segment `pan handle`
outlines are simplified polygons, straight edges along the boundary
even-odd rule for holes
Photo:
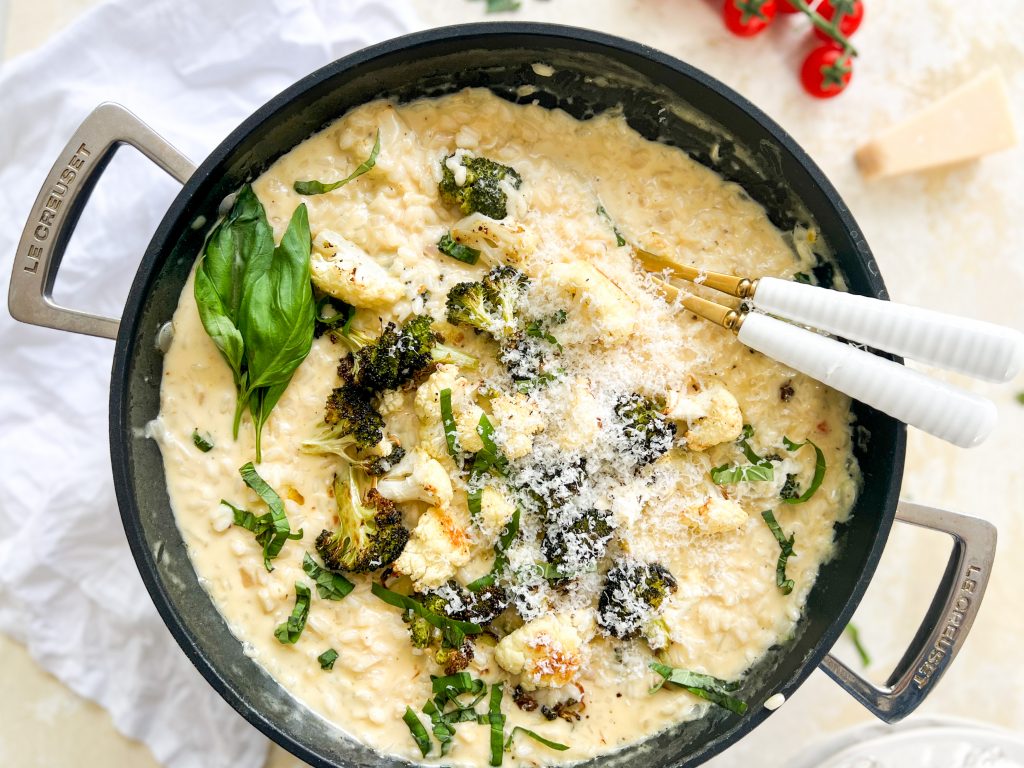
[[[946,533],[954,539],[954,547],[941,582],[914,639],[884,686],[879,687],[863,678],[831,654],[820,665],[827,674],[878,718],[889,723],[897,722],[913,712],[923,701],[961,649],[980,607],[994,561],[997,535],[995,527],[986,521],[973,517],[901,501],[895,517],[902,522]]]
[[[193,163],[132,113],[120,105],[108,102],[100,105],[83,121],[52,167],[32,208],[15,256],[8,300],[10,314],[17,320],[30,324],[106,338],[116,338],[120,319],[98,316],[58,305],[52,297],[53,286],[68,242],[92,189],[116,150],[123,144],[131,145],[178,181],[184,183],[196,169]]]

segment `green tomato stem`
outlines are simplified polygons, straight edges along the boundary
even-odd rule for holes
[[[838,27],[839,13],[835,15],[834,20],[830,22],[811,8],[805,0],[790,0],[791,4],[796,7],[809,18],[813,25],[827,35],[844,49],[844,59],[848,60],[850,56],[857,56],[858,52],[847,37],[841,33]]]

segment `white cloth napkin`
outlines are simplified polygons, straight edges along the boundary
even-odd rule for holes
[[[220,699],[185,658],[158,617],[134,565],[121,526],[112,486],[107,439],[107,402],[112,342],[21,325],[0,309],[0,630],[26,645],[34,659],[73,689],[108,709],[118,730],[144,742],[167,768],[258,768],[266,758],[267,742]],[[323,64],[368,44],[410,31],[420,25],[405,0],[217,0],[155,0],[147,3],[114,0],[96,8],[41,49],[0,67],[0,293],[5,297],[17,240],[45,174],[72,132],[91,109],[107,99],[125,104],[197,163],[245,116],[281,89]],[[73,307],[118,317],[142,251],[178,187],[133,150],[119,152],[93,195],[72,240],[55,292],[59,301]]]

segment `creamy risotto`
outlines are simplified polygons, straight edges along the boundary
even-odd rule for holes
[[[239,320],[250,385],[259,376],[254,355],[291,355],[291,315],[309,324],[309,304],[316,300],[318,336],[288,382],[255,390],[234,438],[237,390],[230,331],[212,339],[198,312],[194,270],[174,316],[155,432],[162,448],[172,506],[199,578],[248,654],[324,721],[383,752],[426,763],[533,765],[579,760],[610,751],[719,706],[744,712],[744,671],[793,631],[820,566],[833,554],[833,525],[849,515],[858,487],[847,398],[740,345],[732,334],[680,309],[634,261],[636,247],[724,273],[791,277],[814,266],[813,231],[779,232],[747,194],[678,150],[642,139],[615,113],[580,122],[561,112],[511,104],[481,89],[400,105],[381,100],[359,107],[278,159],[242,194],[223,228],[240,225],[243,194],[286,254],[308,248],[313,290],[290,309],[278,293],[266,301],[285,335]],[[252,413],[262,414],[261,461],[245,474],[238,469],[257,458]],[[224,275],[204,274],[197,295],[209,314],[204,291]],[[223,243],[212,237],[206,249],[209,273]],[[238,235],[227,244],[244,258],[251,242]],[[341,180],[354,178],[334,190],[298,182]],[[310,234],[294,212],[304,203]]]

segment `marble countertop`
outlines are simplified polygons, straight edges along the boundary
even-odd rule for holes
[[[1018,131],[1024,130],[1024,40],[1008,20],[1020,14],[1013,0],[989,0],[983,12],[952,0],[867,0],[867,18],[855,41],[861,51],[850,90],[836,100],[818,102],[804,95],[795,75],[810,46],[802,20],[775,26],[756,40],[738,41],[722,29],[717,3],[706,0],[526,0],[518,13],[487,16],[480,0],[413,0],[425,27],[485,19],[516,18],[582,25],[642,41],[703,69],[749,97],[793,135],[830,177],[859,223],[895,299],[1024,329],[1024,304],[1015,293],[1024,283],[1024,259],[1018,253],[1024,240],[1024,146],[969,164],[867,185],[853,166],[852,151],[860,140],[987,67],[997,65],[1008,79]],[[1024,379],[1004,385],[979,384],[954,375],[947,378],[998,401],[1000,425],[987,444],[966,452],[919,433],[910,434],[903,498],[982,516],[999,527],[997,566],[968,644],[919,713],[974,719],[1024,732],[1024,668],[1016,654],[1016,640],[1024,634],[1024,604],[1013,559],[1024,551],[1024,523],[1018,512],[1024,493],[1024,474],[1015,467],[1018,435],[1024,432],[1024,408],[1015,401]],[[74,765],[83,768],[156,767],[147,749],[118,735],[104,711],[78,697],[33,663],[23,648],[0,635],[0,672],[11,695],[0,697],[1,763],[29,766]],[[866,675],[880,682],[898,661],[927,608],[948,556],[951,541],[938,534],[896,525],[878,571],[855,619],[874,660]],[[718,768],[782,766],[811,743],[846,728],[873,721],[870,715],[818,670],[770,720],[709,765]],[[0,53],[5,60],[38,46],[97,0],[11,0],[0,2]],[[267,768],[297,767],[304,764],[275,747]],[[852,646],[841,640],[836,654],[857,667]]]

